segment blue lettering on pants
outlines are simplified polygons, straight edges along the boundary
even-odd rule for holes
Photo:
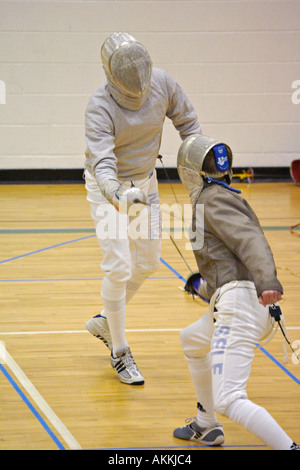
[[[214,356],[223,356],[227,345],[227,342],[228,336],[230,332],[230,328],[227,326],[220,326],[215,328],[215,330],[211,348],[211,355]],[[212,372],[214,376],[216,374],[221,375],[223,371],[223,362],[217,362],[212,364]]]

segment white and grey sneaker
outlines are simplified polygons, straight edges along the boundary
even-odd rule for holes
[[[194,442],[202,443],[208,446],[218,446],[224,443],[225,439],[222,425],[220,423],[216,423],[206,428],[202,428],[194,421],[188,425],[181,427],[175,429],[173,433],[174,437],[185,440],[196,441]]]
[[[108,323],[106,318],[100,314],[98,314],[86,322],[86,327],[89,332],[93,335],[99,339],[111,350],[112,350],[112,341],[109,329]]]
[[[144,384],[144,379],[135,362],[129,347],[120,354],[120,356],[114,357],[111,352],[111,364],[118,374],[120,381],[127,384],[136,385],[140,385]]]

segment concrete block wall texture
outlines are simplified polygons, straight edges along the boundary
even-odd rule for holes
[[[79,1],[18,0],[0,2],[0,169],[83,169],[85,147],[84,124],[85,109],[90,95],[105,79],[100,60],[100,47],[105,38],[115,31],[128,31],[147,47],[155,65],[169,71],[186,92],[195,107],[204,133],[226,141],[234,150],[236,167],[288,167],[300,154],[300,1],[247,0],[225,1],[214,0],[204,1],[137,0]],[[161,149],[166,167],[176,167],[176,156],[180,140],[170,121],[166,120]]]

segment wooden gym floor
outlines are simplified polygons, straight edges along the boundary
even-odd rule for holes
[[[195,398],[192,384],[179,343],[179,330],[207,311],[207,306],[202,300],[194,300],[181,290],[189,270],[164,232],[161,266],[136,295],[127,309],[127,336],[135,358],[146,380],[144,387],[135,387],[122,384],[111,367],[107,348],[85,330],[85,322],[101,310],[100,288],[103,275],[100,268],[101,255],[96,238],[83,185],[46,185],[0,185],[1,208],[0,239],[1,244],[0,267],[0,450],[115,449],[165,449],[171,451],[179,449],[208,449],[196,444],[177,440],[172,435],[173,429],[184,424],[185,418],[195,415]],[[235,184],[257,212],[267,238],[273,250],[279,277],[286,290],[282,304],[290,340],[296,349],[300,347],[300,284],[300,232],[291,233],[290,227],[300,222],[300,187],[292,183],[239,183]],[[279,331],[271,342],[257,350],[248,387],[249,398],[265,407],[296,442],[300,443],[300,365],[293,362],[292,352],[287,345],[288,362],[284,363],[283,336]],[[259,439],[223,417],[218,417],[224,426],[226,441],[223,447],[209,450],[269,450]],[[160,183],[161,203],[175,204],[169,185]],[[196,269],[192,252],[185,249],[187,239],[175,239],[192,269]],[[183,204],[189,202],[181,183],[174,183],[179,202]]]

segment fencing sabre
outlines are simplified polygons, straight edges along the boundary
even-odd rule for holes
[[[176,203],[179,205],[175,191],[172,184],[171,180],[167,171],[164,165],[163,160],[161,155],[157,155],[159,156],[157,157],[160,161],[169,184],[173,193]]]
[[[176,202],[179,207],[179,203],[174,189],[170,178],[166,169],[163,162],[162,157],[161,155],[157,155],[159,156],[157,157],[160,161],[162,165],[164,172],[167,178],[168,182],[170,186]],[[188,264],[186,259],[176,243],[169,231],[169,236],[171,241],[187,267],[191,273],[192,275],[194,272]],[[184,223],[183,218],[182,221]]]
[[[294,355],[300,363],[300,358],[292,346],[289,340],[286,332],[281,322],[281,315],[283,319],[283,315],[279,304],[277,303],[270,305],[269,307],[269,312],[270,314],[278,324],[285,340],[289,346]]]

